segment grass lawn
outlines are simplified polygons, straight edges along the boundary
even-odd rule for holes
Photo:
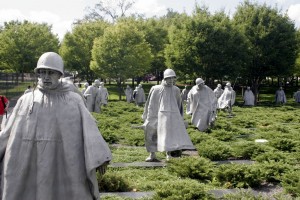
[[[166,168],[140,168],[136,167],[118,168],[109,168],[107,172],[103,177],[99,177],[99,185],[101,190],[106,192],[119,191],[153,191],[157,193],[150,199],[214,199],[206,192],[211,189],[230,188],[257,188],[264,184],[271,184],[283,187],[285,192],[294,197],[300,197],[300,130],[300,105],[294,103],[290,97],[287,104],[283,106],[276,106],[272,101],[274,96],[261,94],[261,101],[259,106],[253,107],[243,107],[239,96],[236,104],[233,108],[234,118],[228,118],[227,113],[220,111],[215,126],[206,133],[198,131],[189,123],[188,131],[193,143],[197,149],[200,157],[192,157],[184,156],[169,161]],[[143,107],[137,107],[132,103],[126,103],[125,100],[118,101],[118,95],[107,86],[111,96],[108,106],[103,108],[101,114],[93,113],[98,122],[98,126],[106,141],[110,143],[113,154],[113,162],[142,162],[148,155],[144,146],[144,130],[131,128],[143,123],[141,116],[143,112]],[[236,164],[224,165],[216,165],[214,161],[227,159],[248,159],[256,162],[251,165]],[[255,139],[267,139],[268,143],[255,143]],[[158,159],[165,160],[165,154],[158,152]],[[149,91],[151,85],[143,84],[145,91]],[[265,197],[255,197],[250,195],[248,199],[265,199]],[[238,194],[231,199],[238,199],[246,194]],[[288,196],[280,196],[276,199],[286,199]],[[190,116],[184,116],[186,120],[190,120]],[[111,197],[103,197],[108,200]],[[111,186],[102,186],[107,184]],[[122,197],[118,199],[127,199]]]
[[[208,192],[212,189],[231,188],[258,188],[262,185],[271,184],[283,187],[285,193],[289,194],[290,198],[300,198],[300,111],[300,105],[295,103],[289,93],[287,105],[277,106],[273,103],[276,87],[269,89],[264,88],[265,93],[261,92],[258,106],[252,107],[243,107],[241,94],[237,90],[237,98],[233,109],[234,117],[229,119],[224,111],[219,112],[215,126],[205,132],[200,132],[190,124],[187,130],[195,147],[199,153],[199,157],[183,156],[179,158],[172,159],[168,162],[166,167],[143,168],[139,167],[115,168],[109,167],[106,174],[102,177],[98,176],[100,191],[106,192],[127,191],[155,191],[155,195],[151,199],[187,200],[192,199],[214,199]],[[143,111],[143,107],[137,107],[132,103],[125,102],[125,96],[123,91],[121,101],[119,101],[118,88],[114,85],[105,84],[110,95],[108,106],[102,108],[101,114],[93,113],[103,137],[110,145],[113,155],[111,163],[122,162],[143,162],[148,155],[144,146],[144,132],[140,129],[132,128],[143,124],[141,117]],[[253,165],[237,164],[217,165],[214,161],[229,159],[246,159],[255,161]],[[228,199],[241,199],[246,196],[246,199],[268,199],[264,197],[255,197],[250,194],[244,194],[228,197]],[[21,89],[11,89],[13,94],[21,94],[26,89],[27,83],[24,83]],[[142,84],[147,96],[152,85],[157,82]],[[165,153],[157,153],[159,160],[165,160]],[[266,139],[268,143],[255,143],[255,139]],[[277,194],[276,199],[288,199],[284,194]],[[107,197],[101,199],[129,199],[122,197]],[[185,120],[190,121],[190,116],[184,115]]]

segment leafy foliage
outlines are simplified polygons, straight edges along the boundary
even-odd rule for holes
[[[282,182],[282,184],[287,192],[291,193],[294,196],[299,197],[300,195],[300,170],[298,169],[299,170],[291,171],[289,172],[284,175]]]
[[[232,149],[226,144],[220,141],[213,139],[215,140],[210,140],[204,143],[197,144],[196,147],[199,153],[199,155],[207,158],[213,160],[225,160],[232,156]]]
[[[164,182],[161,186],[156,189],[156,193],[153,198],[153,200],[163,200],[161,199],[168,200],[180,200],[201,199],[214,199],[208,195],[205,191],[204,189],[204,185],[192,180],[182,180],[176,182],[170,181]]]
[[[2,70],[5,69],[18,73],[33,72],[33,66],[36,66],[37,61],[40,56],[45,52],[51,51],[58,52],[59,42],[58,37],[54,35],[51,31],[51,26],[45,24],[33,23],[26,21],[21,22],[17,21],[13,21],[4,23],[4,29],[0,33],[0,65]]]
[[[77,71],[78,75],[81,79],[89,81],[91,83],[96,78],[95,74],[90,68],[90,62],[92,58],[92,54],[91,52],[93,47],[93,43],[96,38],[101,36],[104,34],[104,30],[110,25],[107,23],[101,20],[93,22],[88,22],[80,23],[75,25],[72,31],[66,34],[63,40],[59,51],[64,60],[64,64],[66,69],[70,71]]]
[[[224,187],[229,188],[241,188],[256,187],[260,185],[262,181],[263,180],[261,176],[262,174],[260,169],[261,168],[256,165],[244,165],[233,164],[229,165],[220,165],[218,169],[216,171],[216,175],[215,175],[218,181],[223,184]]]
[[[201,182],[208,182],[212,180],[213,174],[213,170],[214,164],[209,160],[201,157],[199,158],[184,157],[184,158],[170,160],[168,163],[168,170],[171,172],[176,173],[179,177],[186,178],[196,179],[200,181]]]
[[[125,20],[120,22],[114,26],[107,28],[103,36],[96,39],[93,46],[92,55],[91,69],[99,74],[100,76],[103,75],[107,77],[119,79],[123,80],[135,76],[139,76],[144,74],[150,67],[152,56],[150,46],[145,40],[145,37],[143,33],[138,31],[137,26],[134,21]]]
[[[100,191],[113,192],[119,192],[130,191],[131,189],[127,180],[123,177],[117,174],[108,172],[103,176],[99,176],[98,174],[98,183],[99,189]]]

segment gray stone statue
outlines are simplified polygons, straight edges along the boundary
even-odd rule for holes
[[[200,131],[204,131],[208,129],[214,122],[216,118],[216,114],[217,100],[215,96],[215,94],[212,89],[205,85],[205,81],[201,78],[197,78],[196,81],[196,85],[192,88],[188,94],[187,100],[187,104],[186,108],[187,110],[187,114],[193,115],[192,116],[191,121],[193,125],[197,127]]]
[[[293,98],[294,96],[295,102],[300,103],[300,89],[298,89],[298,91],[294,93]]]
[[[104,87],[104,82],[100,82],[100,88],[99,86],[100,96],[100,106],[103,106],[101,105],[106,106],[108,103],[108,99],[109,95],[108,91],[106,87]]]
[[[186,149],[195,149],[190,139],[186,129],[183,117],[183,112],[182,101],[179,88],[175,86],[176,74],[172,69],[168,69],[164,71],[164,78],[161,85],[157,85],[152,87],[150,91],[144,108],[143,119],[144,120],[145,140],[146,149],[150,154],[146,161],[150,162],[156,160],[156,156],[155,152],[166,152],[166,158],[168,161],[171,157],[170,151]]]
[[[276,91],[275,96],[275,102],[276,104],[280,104],[282,105],[286,103],[287,102],[285,93],[282,87],[281,87]]]
[[[126,98],[126,100],[129,104],[133,99],[133,93],[132,89],[128,84],[127,86],[124,92],[125,92]]]
[[[133,93],[134,100],[137,106],[141,106],[145,103],[146,99],[146,98],[145,94],[144,89],[143,89],[141,84],[139,84],[135,89]]]
[[[246,106],[254,106],[255,102],[255,97],[252,91],[249,86],[248,86],[244,93],[243,98],[245,107]]]
[[[232,116],[232,106],[233,106],[235,102],[236,94],[234,90],[232,89],[231,84],[229,81],[226,85],[223,93],[218,100],[218,109],[227,109],[229,116]]]
[[[101,111],[100,106],[101,98],[99,89],[98,87],[100,86],[100,82],[97,78],[92,85],[88,87],[84,93],[84,97],[86,98],[86,102],[88,110],[91,112],[101,113],[99,112]]]
[[[38,61],[37,66],[34,70],[38,77],[38,84],[37,89],[20,97],[10,116],[7,120],[5,128],[0,133],[0,139],[1,187],[0,199],[19,200],[40,200],[53,199],[57,200],[76,199],[99,199],[98,182],[96,176],[96,169],[103,173],[107,165],[111,158],[111,153],[109,147],[102,137],[99,131],[95,120],[84,105],[80,95],[71,91],[69,85],[59,79],[64,73],[63,60],[59,55],[53,52],[47,52],[40,57]]]
[[[214,90],[215,95],[218,100],[223,93],[225,91],[222,89],[222,85],[221,84],[217,84],[217,86]]]
[[[187,96],[189,92],[189,91],[186,85],[185,86],[181,93],[181,97],[183,102],[187,101]]]

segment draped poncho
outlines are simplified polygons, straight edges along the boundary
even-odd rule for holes
[[[149,94],[144,110],[143,117],[144,120],[145,134],[153,134],[153,132],[147,129],[156,129],[157,137],[152,137],[146,136],[146,138],[157,138],[157,147],[145,147],[148,149],[155,149],[160,152],[167,151],[171,151],[185,149],[195,149],[190,139],[185,126],[183,116],[183,110],[181,97],[179,88],[175,86],[167,87],[169,86],[161,85],[157,85],[152,87]],[[155,144],[154,142],[149,144]]]
[[[235,102],[236,94],[234,90],[230,87],[226,87],[224,90],[224,91],[220,97],[219,96],[218,103],[218,108],[220,109],[224,109],[224,108],[233,106],[233,105]]]
[[[40,88],[24,95],[19,99],[12,113],[6,123],[5,128],[0,134],[0,159],[2,168],[1,173],[1,199],[10,200],[92,200],[99,198],[98,183],[96,177],[96,168],[111,159],[111,153],[107,144],[102,137],[99,131],[95,120],[86,108],[82,99],[77,93],[71,92],[67,85],[61,85],[53,91],[44,91]]]
[[[190,91],[188,95],[187,102],[187,113],[192,115],[191,121],[193,125],[195,125],[200,131],[204,131],[208,128],[210,123],[212,123],[215,119],[217,103],[217,99],[216,99],[215,94],[208,86],[204,85],[201,89],[198,89],[198,86],[194,86]]]

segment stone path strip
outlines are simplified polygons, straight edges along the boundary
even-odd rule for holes
[[[117,196],[124,197],[136,199],[144,197],[151,197],[153,196],[155,192],[151,192],[151,191],[149,192],[110,192],[100,193],[100,197],[109,196],[114,196],[112,195]]]
[[[144,197],[151,197],[153,196],[155,192],[154,191],[150,191],[148,192],[110,192],[100,193],[100,197],[109,196],[117,196],[131,198],[136,199]],[[216,190],[211,190],[207,191],[208,193],[212,195],[216,198],[219,199],[224,197],[224,195],[237,193],[241,191],[246,191],[250,192],[255,196],[261,195],[260,194],[260,193],[254,190],[250,189],[214,189]]]
[[[167,166],[167,163],[165,161],[162,161],[158,162],[140,162],[124,163],[120,162],[116,163],[112,163],[108,166],[114,168],[132,167],[163,167]],[[254,164],[255,161],[247,160],[226,160],[222,161],[212,161],[219,165],[222,164]]]
[[[130,167],[165,167],[166,165],[166,163],[164,162],[134,162],[130,163],[112,163],[108,166],[111,167],[115,168]]]

